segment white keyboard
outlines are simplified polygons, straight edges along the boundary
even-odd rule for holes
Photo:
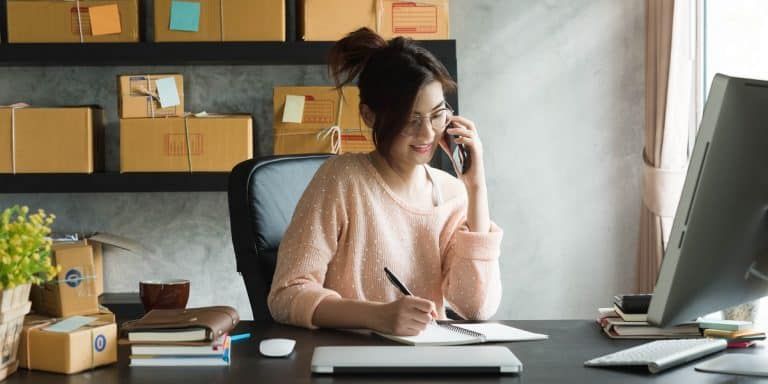
[[[651,342],[599,357],[585,362],[585,366],[594,367],[619,366],[647,366],[650,373],[656,373],[671,367],[682,364],[707,355],[726,349],[727,343],[725,339],[699,338],[695,339],[683,339],[661,340]]]

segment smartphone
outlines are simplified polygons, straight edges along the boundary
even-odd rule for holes
[[[466,173],[471,165],[471,158],[469,152],[464,145],[456,143],[453,135],[448,134],[446,129],[444,133],[444,139],[448,148],[448,154],[455,172],[457,176]],[[448,128],[452,127],[450,124]]]

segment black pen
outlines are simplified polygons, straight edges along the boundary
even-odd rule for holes
[[[409,289],[399,280],[395,274],[386,267],[383,267],[388,280],[406,296],[413,296]],[[434,324],[435,320],[433,317],[432,321]]]

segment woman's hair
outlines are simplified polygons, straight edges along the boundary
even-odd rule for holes
[[[430,52],[414,43],[411,39],[400,37],[387,41],[368,28],[361,28],[347,35],[332,47],[329,58],[329,72],[338,88],[351,83],[357,76],[361,104],[366,104],[375,115],[373,130],[373,137],[375,146],[383,156],[388,157],[393,141],[402,131],[410,118],[417,94],[422,87],[434,81],[441,83],[444,92],[454,92],[457,86],[446,69]]]

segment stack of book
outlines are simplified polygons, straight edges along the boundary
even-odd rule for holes
[[[608,337],[618,339],[649,339],[694,338],[702,337],[698,323],[692,322],[679,325],[674,327],[662,328],[654,326],[647,322],[647,312],[650,295],[623,295],[615,297],[613,307],[607,308],[599,308],[597,322]]]
[[[180,310],[152,310],[139,320],[124,324],[122,331],[131,347],[130,366],[228,366],[231,361],[231,341],[229,333],[239,321],[238,313],[231,307],[206,307]]]
[[[753,346],[757,340],[764,340],[766,336],[765,332],[758,330],[752,329],[752,323],[747,321],[717,320],[713,321],[709,320],[702,320],[699,324],[703,331],[705,337],[719,338],[723,338],[727,339],[729,348],[745,348]]]

